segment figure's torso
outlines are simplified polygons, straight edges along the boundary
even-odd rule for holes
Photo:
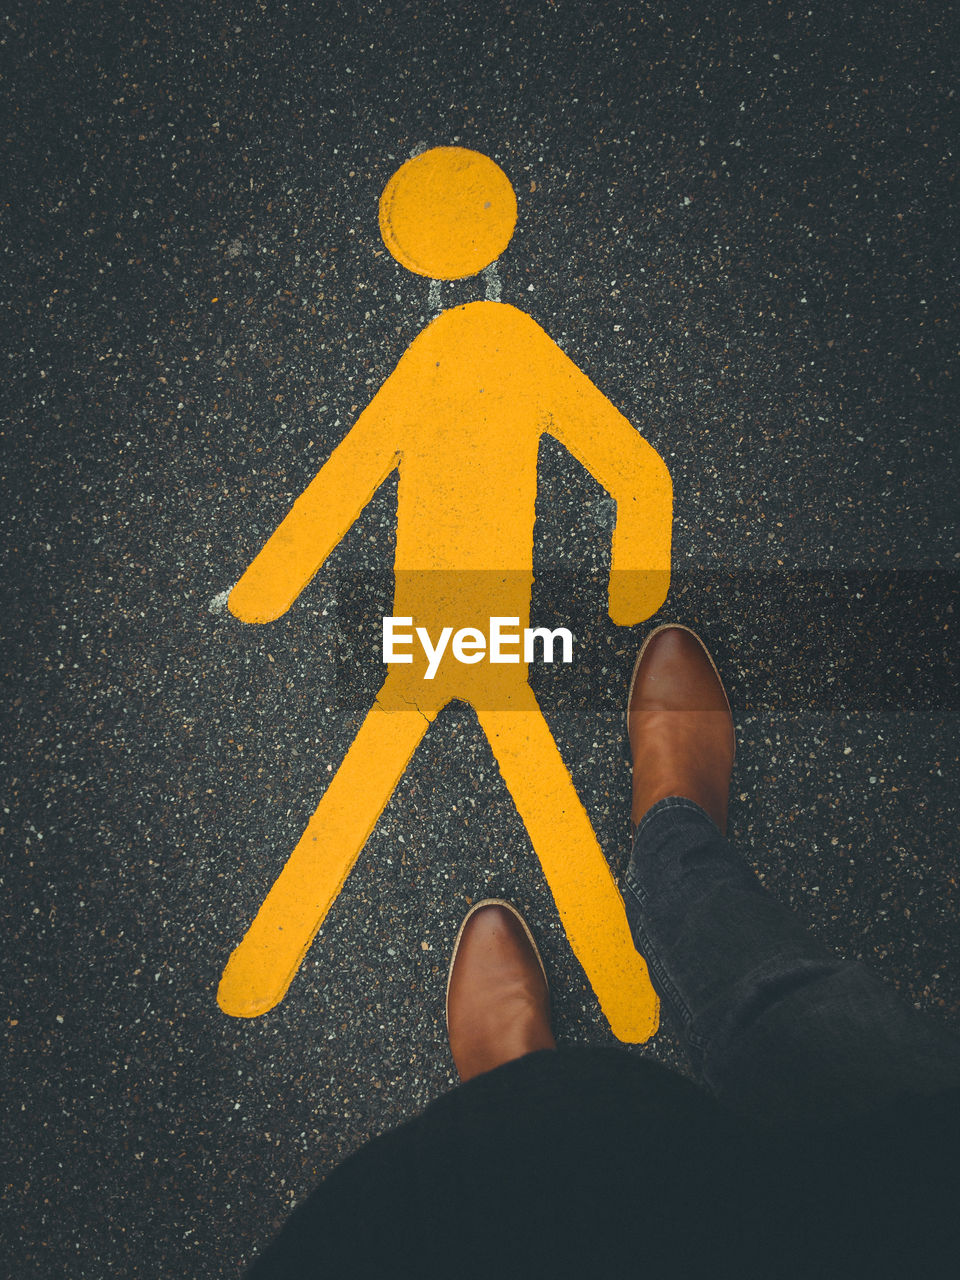
[[[549,399],[549,378],[560,351],[531,317],[505,304],[483,302],[445,311],[416,338],[390,377],[400,379],[405,423],[400,465],[396,562],[398,571],[430,569],[466,571],[531,571],[539,437],[546,426],[542,404]]]

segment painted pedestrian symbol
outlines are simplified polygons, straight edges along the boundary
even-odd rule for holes
[[[614,623],[630,626],[651,616],[665,600],[669,579],[673,491],[664,461],[528,314],[488,299],[444,311],[415,338],[391,374],[234,587],[227,606],[243,622],[269,623],[289,609],[385,479],[398,470],[394,613],[436,640],[446,627],[486,632],[494,618],[529,627],[538,448],[541,434],[553,435],[598,480],[616,502],[608,608]],[[426,655],[413,644],[404,661],[389,662],[386,680],[304,832],[225,969],[218,991],[219,1006],[230,1015],[254,1017],[279,1003],[429,725],[448,702],[459,699],[473,706],[544,872],[573,951],[583,966],[616,1037],[643,1041],[656,1030],[658,1006],[643,960],[632,945],[621,897],[582,804],[527,680],[527,664],[516,650],[497,664],[475,650],[445,651],[429,680]],[[516,197],[504,172],[488,157],[456,146],[429,150],[402,165],[380,197],[380,226],[387,248],[404,267],[433,280],[463,278],[487,269],[509,243],[516,220]]]

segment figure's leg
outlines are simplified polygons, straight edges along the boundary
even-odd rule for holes
[[[477,714],[545,874],[574,954],[582,965],[615,1035],[623,1041],[638,1042],[648,1039],[657,1029],[658,1001],[649,979],[646,965],[633,944],[622,899],[571,778],[530,688],[524,685],[510,710],[478,710]]]
[[[417,709],[385,711],[378,700],[372,707],[307,826],[242,941],[231,954],[219,985],[217,999],[224,1012],[234,1016],[252,1017],[264,1013],[280,1001],[431,721]]]

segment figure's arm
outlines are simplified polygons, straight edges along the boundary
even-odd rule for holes
[[[264,623],[280,617],[299,596],[398,462],[397,440],[401,427],[388,388],[384,386],[367,407],[274,532],[233,589],[227,602],[231,612],[242,621]]]
[[[551,417],[546,427],[607,490],[617,504],[609,588],[609,614],[617,625],[632,625],[649,617],[663,604],[669,588],[672,523],[672,482],[665,463],[656,450],[642,438],[633,426],[565,355],[562,376],[555,379],[563,388],[558,402],[549,406]]]

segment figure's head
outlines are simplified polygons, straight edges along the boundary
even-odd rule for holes
[[[511,240],[517,217],[516,194],[502,169],[484,154],[461,147],[438,147],[426,151],[404,163],[391,177],[382,194],[379,206],[379,225],[387,250],[405,267],[419,275],[438,280],[453,280],[475,275],[496,260]]]

